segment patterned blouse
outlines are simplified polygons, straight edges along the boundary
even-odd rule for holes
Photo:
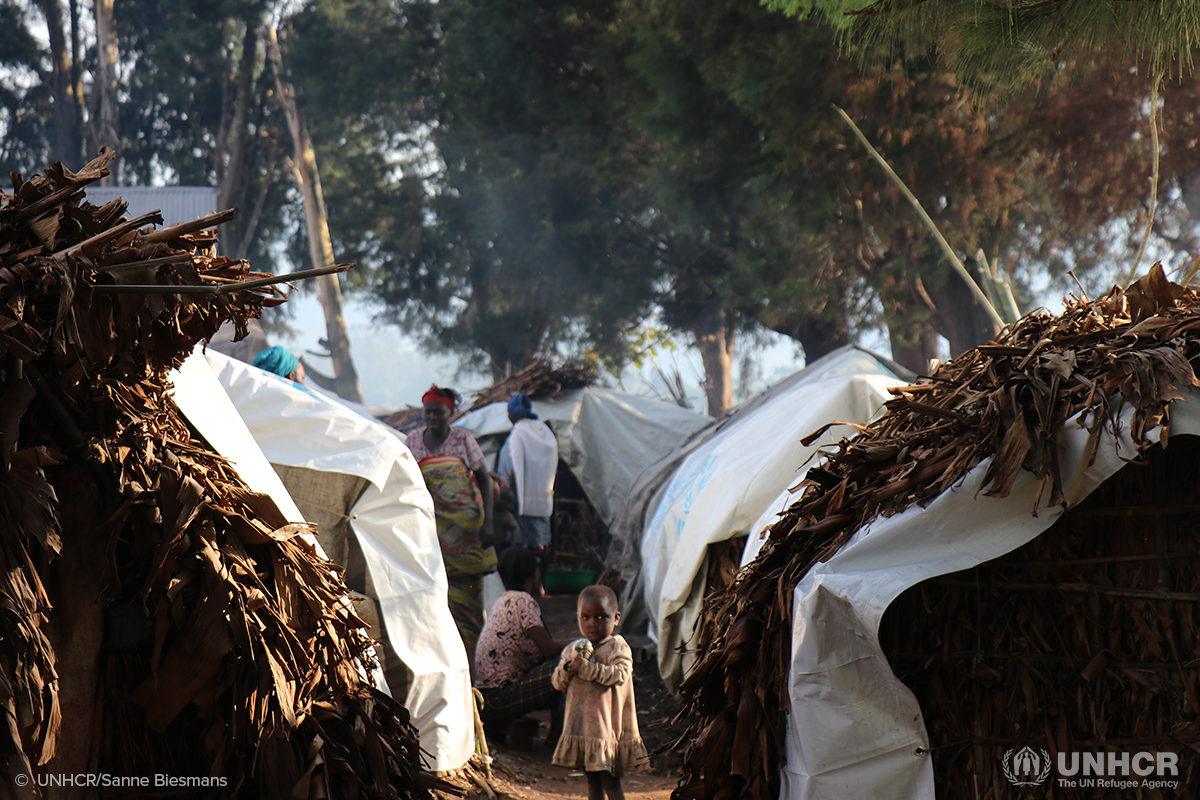
[[[476,688],[485,689],[502,687],[523,677],[543,660],[540,650],[526,632],[533,628],[544,627],[540,606],[528,592],[510,590],[505,592],[496,602],[489,613],[476,647]]]
[[[436,452],[431,452],[424,443],[425,424],[410,431],[406,442],[415,459],[419,462],[425,458],[436,455],[451,456],[458,458],[473,472],[485,466],[485,458],[477,442],[469,432],[461,428],[450,426],[446,441]]]

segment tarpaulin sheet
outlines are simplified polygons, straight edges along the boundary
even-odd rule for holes
[[[173,397],[184,415],[213,449],[231,462],[241,479],[253,490],[270,496],[286,519],[293,522],[313,521],[309,516],[302,513],[274,467],[265,456],[233,404],[207,360],[202,357],[190,357],[176,370],[171,371],[170,378],[174,385]],[[304,534],[304,538],[312,544],[320,555],[327,557],[319,540],[310,534]],[[382,670],[376,667],[371,677],[380,686],[386,681]]]
[[[241,479],[252,489],[270,496],[286,519],[296,521],[305,519],[250,432],[207,361],[201,358],[190,357],[176,370],[171,371],[169,377],[175,388],[173,396],[181,411],[215,451],[231,461]]]
[[[294,387],[291,382],[209,350],[206,355],[217,376],[267,458],[276,464],[358,476],[370,482],[350,512],[350,525],[365,556],[391,646],[414,674],[405,702],[424,747],[432,756],[431,768],[438,771],[460,768],[474,752],[474,720],[468,660],[447,605],[447,583],[433,516],[433,504],[412,454],[397,436],[382,424],[365,419],[335,402]]]
[[[656,638],[660,670],[668,687],[676,687],[694,660],[693,654],[679,651],[690,637],[700,612],[706,585],[704,570],[708,545],[748,533],[767,507],[800,479],[800,471],[818,449],[854,431],[846,426],[834,426],[807,448],[798,441],[828,423],[838,421],[860,424],[872,418],[889,395],[888,389],[903,383],[881,360],[858,348],[845,348],[806,369],[799,380],[789,380],[739,410],[723,427],[689,452],[660,492],[641,541],[641,578],[652,638]]]
[[[928,737],[916,696],[892,673],[878,640],[879,624],[888,605],[907,589],[929,578],[968,569],[1017,549],[1051,526],[1062,513],[1062,507],[1042,507],[1032,516],[1039,481],[1024,471],[1007,498],[987,497],[979,491],[990,458],[971,471],[959,485],[943,493],[925,507],[913,506],[898,516],[880,519],[857,533],[843,549],[825,563],[817,563],[794,590],[788,722],[782,796],[791,800],[841,800],[848,797],[870,797],[879,800],[933,800],[935,793]],[[1073,506],[1125,465],[1135,451],[1127,436],[1132,409],[1126,408],[1119,427],[1120,439],[1103,432],[1095,462],[1085,463],[1090,433],[1075,420],[1068,421],[1058,441],[1066,501]],[[1200,435],[1200,393],[1186,390],[1187,401],[1172,404],[1170,436]]]
[[[551,400],[533,400],[533,410],[555,433],[559,455],[579,482],[588,499],[606,524],[611,524],[626,498],[635,478],[647,467],[676,448],[695,432],[711,421],[709,417],[670,403],[632,395],[619,391],[595,386],[565,392]],[[471,432],[477,439],[506,435],[511,429],[505,403],[494,403],[464,415],[454,424]]]

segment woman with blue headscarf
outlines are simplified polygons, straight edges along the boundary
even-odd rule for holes
[[[515,396],[508,402],[508,416],[514,427],[499,454],[497,472],[505,484],[506,490],[514,495],[518,526],[515,543],[538,553],[551,554],[551,528],[550,519],[553,509],[553,491],[558,459],[557,443],[552,430],[533,412],[531,399],[523,393]]]
[[[304,368],[299,359],[284,347],[277,345],[260,352],[256,355],[253,362],[254,366],[301,384],[305,376]]]

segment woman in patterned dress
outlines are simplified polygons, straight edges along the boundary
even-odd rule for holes
[[[449,421],[458,400],[457,392],[434,385],[423,397],[423,424],[408,433],[407,444],[417,461],[434,502],[436,524],[447,575],[449,604],[458,629],[466,647],[475,648],[483,623],[482,588],[484,575],[496,570],[497,559],[493,545],[493,491],[484,456],[470,432],[450,426]]]

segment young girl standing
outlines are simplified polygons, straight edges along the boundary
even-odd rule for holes
[[[579,628],[585,639],[564,648],[552,678],[554,688],[567,691],[564,728],[553,757],[553,764],[571,768],[582,768],[588,776],[588,800],[625,800],[620,776],[643,771],[648,765],[648,754],[639,734],[632,681],[632,651],[623,637],[612,634],[620,618],[616,593],[610,587],[595,585],[583,590],[578,599],[577,614]]]

